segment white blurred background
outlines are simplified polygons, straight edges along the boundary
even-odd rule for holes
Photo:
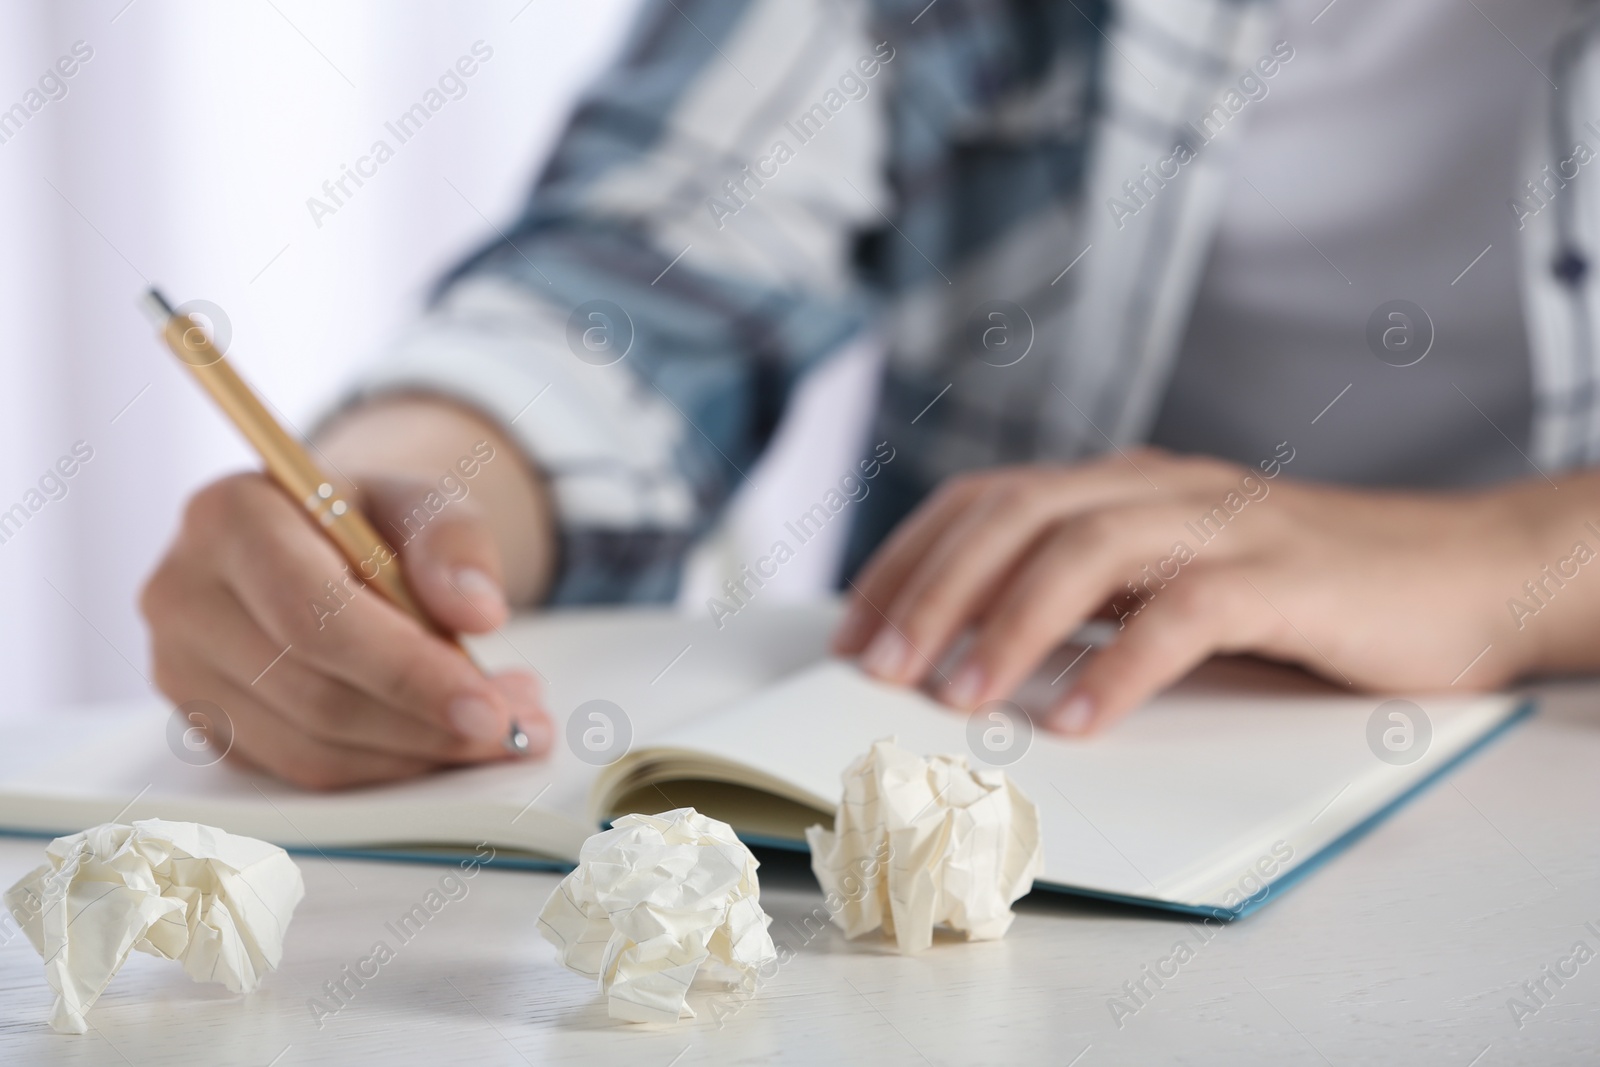
[[[302,426],[337,397],[353,368],[371,357],[413,317],[436,274],[513,214],[578,93],[615,51],[638,0],[432,0],[329,4],[298,0],[82,0],[10,0],[0,8],[0,111],[20,101],[77,41],[94,52],[66,82],[67,94],[32,113],[0,148],[0,512],[18,502],[78,440],[94,449],[64,498],[49,502],[0,548],[0,717],[35,707],[148,694],[147,640],[134,603],[139,585],[164,548],[188,493],[219,474],[255,463],[245,447],[156,339],[134,302],[148,283],[159,283],[175,302],[204,298],[225,308],[234,332],[229,358],[290,421]],[[705,552],[682,603],[704,611],[705,585],[740,540],[763,546],[786,501],[847,465],[856,440],[838,429],[860,417],[838,409],[840,396],[864,405],[871,354],[838,364],[805,401],[812,414],[785,426],[786,448],[755,478],[766,500],[742,501],[718,552]],[[448,104],[334,215],[315,225],[307,204],[478,40],[494,49],[461,98]],[[815,595],[826,583],[837,547],[809,553],[783,572],[772,601]],[[839,462],[797,445],[820,432]]]

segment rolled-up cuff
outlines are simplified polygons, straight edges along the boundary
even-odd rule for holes
[[[505,282],[466,281],[357,379],[348,402],[395,392],[427,392],[451,398],[491,417],[544,475],[552,493],[561,539],[561,568],[551,599],[560,603],[670,600],[676,590],[682,563],[698,525],[695,493],[676,461],[683,428],[681,414],[628,367],[625,359],[606,366],[584,361],[566,347],[566,321],[556,308]]]

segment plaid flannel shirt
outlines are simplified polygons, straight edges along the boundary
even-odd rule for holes
[[[559,516],[562,558],[555,603],[671,599],[685,559],[769,441],[796,382],[854,336],[873,328],[888,350],[872,441],[891,441],[896,453],[856,512],[846,573],[941,479],[1001,463],[1070,461],[1143,440],[1157,412],[1225,192],[1238,80],[1273,54],[1271,3],[1256,0],[648,0],[615,64],[584,95],[518,220],[445,278],[430,312],[360,383],[365,391],[420,387],[450,394],[498,418],[548,476]],[[1536,401],[1533,458],[1555,469],[1600,455],[1592,354],[1579,356],[1575,333],[1599,310],[1589,295],[1559,290],[1541,269],[1560,243],[1551,211],[1530,220],[1524,248]],[[1585,186],[1572,198],[1580,227],[1597,218]],[[1576,100],[1597,99],[1584,76]],[[1588,54],[1586,32],[1565,46]]]

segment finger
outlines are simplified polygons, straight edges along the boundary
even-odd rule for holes
[[[853,594],[849,608],[833,639],[833,650],[840,655],[856,655],[867,645],[869,639],[884,626],[882,608],[889,604],[905,577],[917,564],[926,548],[942,533],[946,525],[983,491],[983,483],[977,479],[959,478],[947,482],[895,528],[888,540],[875,551],[855,579],[851,580]]]
[[[941,695],[950,704],[967,709],[1010,694],[1065,639],[1103,605],[1132,588],[1138,604],[1157,597],[1184,577],[1180,569],[1193,554],[1173,556],[1174,537],[1189,509],[1183,502],[1164,502],[1093,511],[1060,522],[1010,578],[979,625],[973,643],[952,675],[950,687]]]
[[[454,764],[494,761],[509,756],[501,738],[472,741],[381,703],[367,694],[304,664],[291,653],[283,656],[225,587],[215,585],[184,592],[185,618],[205,620],[203,630],[193,633],[179,621],[163,630],[160,659],[202,660],[231,684],[250,693],[292,727],[329,743]],[[489,679],[511,707],[520,709],[517,719],[529,741],[527,756],[546,754],[554,734],[546,714],[538,707],[542,689],[533,674],[510,670]],[[179,645],[186,651],[173,653],[172,645]]]
[[[959,514],[920,556],[886,612],[887,626],[878,633],[863,656],[863,666],[875,676],[895,684],[914,684],[922,679],[947,648],[952,639],[976,613],[976,602],[987,595],[1017,564],[1030,545],[1056,520],[1054,505],[1047,494],[1014,481],[996,483]]]
[[[497,761],[509,755],[501,737],[477,740],[462,737],[458,733],[407,714],[342,681],[294,659],[291,653],[248,688],[289,725],[310,737],[331,744],[394,754],[440,763],[463,764]]]
[[[446,499],[432,484],[397,479],[368,479],[363,486],[374,523],[395,544],[409,586],[431,618],[448,632],[486,632],[503,625],[509,614],[499,550],[485,517],[474,501]]]
[[[1213,654],[1260,650],[1273,644],[1281,622],[1235,568],[1212,568],[1185,575],[1161,592],[1124,630],[1118,640],[1090,659],[1072,690],[1045,721],[1048,729],[1063,734],[1083,734],[1102,729],[1180,679]]]
[[[941,540],[958,515],[986,496],[992,501],[1013,498],[1008,505],[1017,510],[1033,508],[1058,518],[1102,507],[1169,493],[1187,485],[1207,485],[1218,476],[1209,466],[1169,456],[1154,449],[1138,449],[1133,456],[1112,454],[1072,468],[1022,467],[948,483],[933,503],[945,508],[928,516],[937,524],[907,531],[904,545],[893,539],[875,555],[858,587],[873,600],[871,606],[858,603],[847,621],[853,639],[848,645],[836,640],[836,650],[848,655],[877,637],[885,640],[880,662],[921,664],[925,672],[927,661],[892,641],[893,628],[885,626],[877,609],[885,611],[903,631],[907,617],[890,608],[915,573],[935,581],[940,573],[925,555]],[[1150,480],[1147,472],[1154,472],[1162,478],[1161,486]],[[934,660],[939,650],[922,649]]]
[[[279,716],[252,693],[217,675],[206,676],[206,666],[194,663],[190,668],[196,689],[208,692],[207,698],[223,709],[234,728],[229,756],[302,788],[323,791],[394,781],[418,776],[438,768],[434,761],[342,745],[309,736]]]
[[[536,757],[548,754],[555,738],[554,725],[543,702],[543,689],[537,677],[529,672],[515,668],[490,676],[489,681],[515,711],[514,718],[528,740],[528,755]]]
[[[364,491],[374,514],[390,529],[401,535],[399,557],[409,585],[432,618],[449,631],[474,633],[492,631],[508,621],[510,610],[505,590],[500,550],[485,516],[474,502],[462,498],[432,499],[438,495],[431,483],[420,487],[407,480],[367,478]],[[527,754],[535,756],[547,754],[555,732],[542,703],[542,688],[533,673],[513,669],[490,678],[491,685],[503,696],[528,743]]]
[[[228,589],[220,584],[197,586],[184,593],[185,614],[167,629],[167,647],[180,646],[177,658],[200,661],[241,690],[248,692],[286,721],[286,725],[326,742],[445,762],[458,763],[500,758],[506,751],[498,739],[474,741],[386,705],[367,694],[306,664],[290,649],[287,653],[263,633]]]
[[[258,626],[283,653],[295,653],[301,661],[405,713],[475,741],[488,741],[506,736],[513,715],[504,695],[455,647],[425,630],[422,625],[361,584],[334,548],[281,492],[266,484],[260,490],[236,493],[224,504],[233,512],[224,519],[229,535],[220,539],[216,563],[223,579]]]

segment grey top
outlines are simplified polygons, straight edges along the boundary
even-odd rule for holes
[[[1297,50],[1264,99],[1252,103],[1223,215],[1152,440],[1179,451],[1202,452],[1254,465],[1285,439],[1295,447],[1294,476],[1372,486],[1458,486],[1538,476],[1525,457],[1532,415],[1528,355],[1516,261],[1517,218],[1508,201],[1530,175],[1518,173],[1521,139],[1546,125],[1541,103],[1552,46],[1569,7],[1567,3],[1483,0],[1476,7],[1440,0],[1388,6],[1374,0],[1348,0],[1311,25],[1327,0],[1289,0],[1281,33]],[[1423,309],[1385,307],[1374,330],[1380,360],[1368,338],[1368,320],[1395,299]]]

